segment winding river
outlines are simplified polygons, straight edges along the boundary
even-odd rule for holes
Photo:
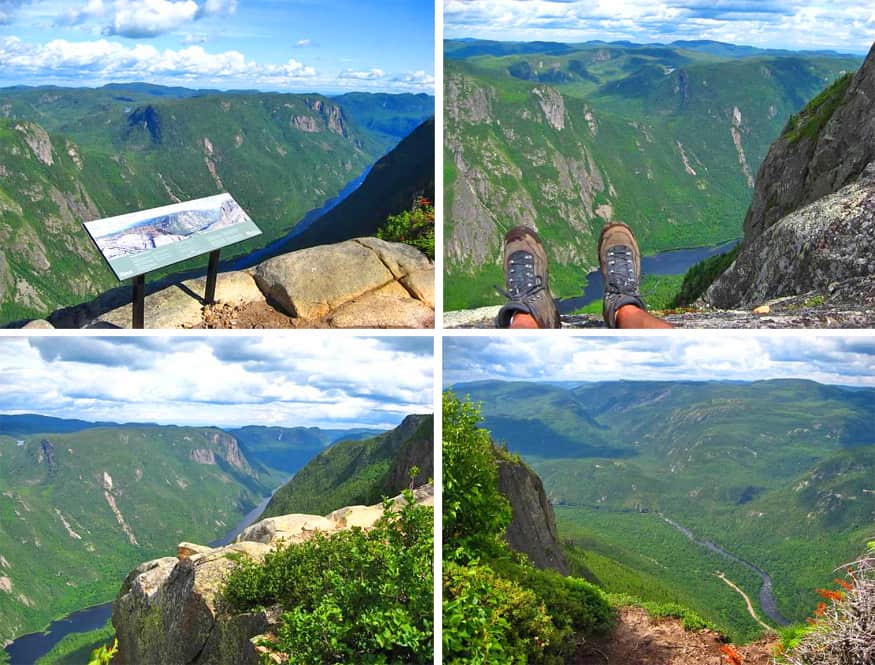
[[[717,245],[665,251],[649,256],[643,256],[641,262],[641,269],[642,275],[673,275],[684,274],[690,267],[707,258],[727,252],[737,245],[740,240],[736,239]],[[602,278],[599,269],[587,274],[587,281],[582,295],[556,301],[560,313],[567,314],[585,306],[602,298],[603,293]]]
[[[9,657],[11,665],[30,665],[50,651],[62,639],[67,635],[100,629],[112,615],[112,601],[102,604],[76,611],[51,623],[46,631],[24,635],[14,640],[5,650]],[[219,547],[230,543],[247,527],[256,521],[262,513],[270,500],[272,495],[265,498],[250,511],[228,532],[223,537],[208,543],[212,547]]]
[[[762,584],[759,593],[759,603],[763,613],[778,625],[785,626],[790,623],[778,610],[776,600],[773,593],[773,587],[771,578],[763,569],[727,551],[711,541],[698,539],[690,530],[678,523],[662,515],[662,519],[685,535],[693,542],[732,561],[747,567],[757,573],[762,578]]]

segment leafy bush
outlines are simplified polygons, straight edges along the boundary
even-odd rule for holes
[[[848,579],[835,579],[841,590],[817,589],[823,601],[819,603],[813,619],[809,619],[809,627],[804,633],[798,630],[783,635],[785,647],[790,647],[779,661],[791,665],[870,665],[875,657],[875,542],[871,542],[866,555],[848,568]]]
[[[406,491],[408,504],[398,510],[393,510],[391,502],[385,502],[383,516],[370,531],[355,528],[329,535],[318,533],[309,541],[280,548],[268,554],[260,564],[247,559],[239,562],[226,583],[224,597],[231,609],[238,612],[279,604],[284,611],[275,641],[265,646],[288,655],[290,663],[323,663],[346,662],[369,663],[431,662],[433,647],[433,520],[431,508],[412,504],[412,494]]]
[[[445,562],[443,580],[443,654],[446,663],[511,663],[526,662],[529,658],[536,659],[546,645],[554,629],[540,599],[531,591],[498,575],[486,565],[462,566],[452,562]]]
[[[477,426],[481,422],[480,407],[468,402],[462,402],[449,390],[443,394],[443,529],[444,559],[462,560],[475,559],[484,555],[500,555],[508,550],[503,538],[511,519],[510,503],[498,490],[498,475],[494,447],[489,432]]]
[[[435,234],[434,225],[435,221],[434,206],[427,198],[422,197],[416,200],[412,209],[396,215],[389,216],[384,224],[377,232],[377,237],[387,241],[407,243],[419,249],[434,261],[435,253]]]

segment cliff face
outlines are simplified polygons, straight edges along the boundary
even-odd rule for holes
[[[824,196],[835,192],[855,180],[875,157],[875,48],[874,44],[864,64],[851,79],[839,82],[813,100],[798,116],[791,120],[781,137],[773,144],[758,173],[752,204],[744,222],[745,242],[754,239],[789,213]]]
[[[390,495],[411,484],[410,471],[415,465],[420,471],[413,480],[415,485],[425,484],[429,479],[434,477],[434,452],[433,415],[409,415],[395,431],[404,430],[402,442],[398,450],[396,460],[386,476],[383,486],[383,494]]]
[[[309,515],[287,515],[265,519],[247,528],[232,545],[216,548],[180,542],[176,555],[143,563],[128,575],[113,605],[112,622],[119,640],[119,653],[112,662],[127,665],[154,663],[185,663],[189,665],[253,665],[262,662],[254,642],[264,633],[270,631],[279,619],[279,608],[269,608],[254,613],[232,614],[223,607],[221,592],[224,580],[234,566],[234,560],[244,556],[258,561],[278,543],[302,543],[319,531],[329,533],[357,526],[364,528],[372,526],[382,513],[381,505],[344,507],[324,517]],[[414,492],[416,503],[433,506],[433,486],[422,486]],[[404,500],[396,496],[396,503]]]
[[[856,75],[839,80],[813,100],[799,115],[791,119],[781,137],[772,146],[758,176],[752,205],[745,219],[743,247],[735,263],[707,290],[704,300],[717,308],[752,307],[774,298],[813,292],[827,298],[842,283],[869,278],[875,273],[875,45]]]
[[[526,554],[534,565],[542,569],[551,568],[564,574],[568,574],[568,568],[560,547],[553,509],[544,491],[542,482],[536,473],[523,464],[499,459],[499,489],[510,501],[512,509],[512,521],[507,530],[507,540],[512,549]]]

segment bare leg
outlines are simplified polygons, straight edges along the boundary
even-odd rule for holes
[[[642,329],[673,328],[673,326],[667,322],[652,315],[646,311],[632,304],[621,306],[616,313],[616,319],[617,328],[637,328]]]
[[[518,312],[514,314],[510,324],[510,329],[538,329],[539,327],[536,319],[529,314],[522,312]]]

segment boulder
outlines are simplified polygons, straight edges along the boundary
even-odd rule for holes
[[[434,326],[434,310],[418,300],[413,300],[406,295],[384,295],[380,293],[373,293],[343,304],[330,314],[328,321],[333,328],[430,328]]]
[[[47,330],[56,328],[48,321],[43,319],[38,319],[34,320],[30,320],[27,324],[23,326],[23,329],[45,329]]]
[[[331,532],[337,529],[336,524],[328,518],[317,516],[301,514],[286,515],[268,518],[260,521],[244,530],[237,538],[237,542],[248,541],[271,544],[280,540],[291,542],[298,542],[308,539],[317,531]]]
[[[268,300],[290,316],[305,318],[320,318],[341,304],[393,282],[396,278],[378,254],[356,240],[352,240],[333,245],[320,246],[297,251],[270,259],[260,264],[255,271],[255,279]]]

